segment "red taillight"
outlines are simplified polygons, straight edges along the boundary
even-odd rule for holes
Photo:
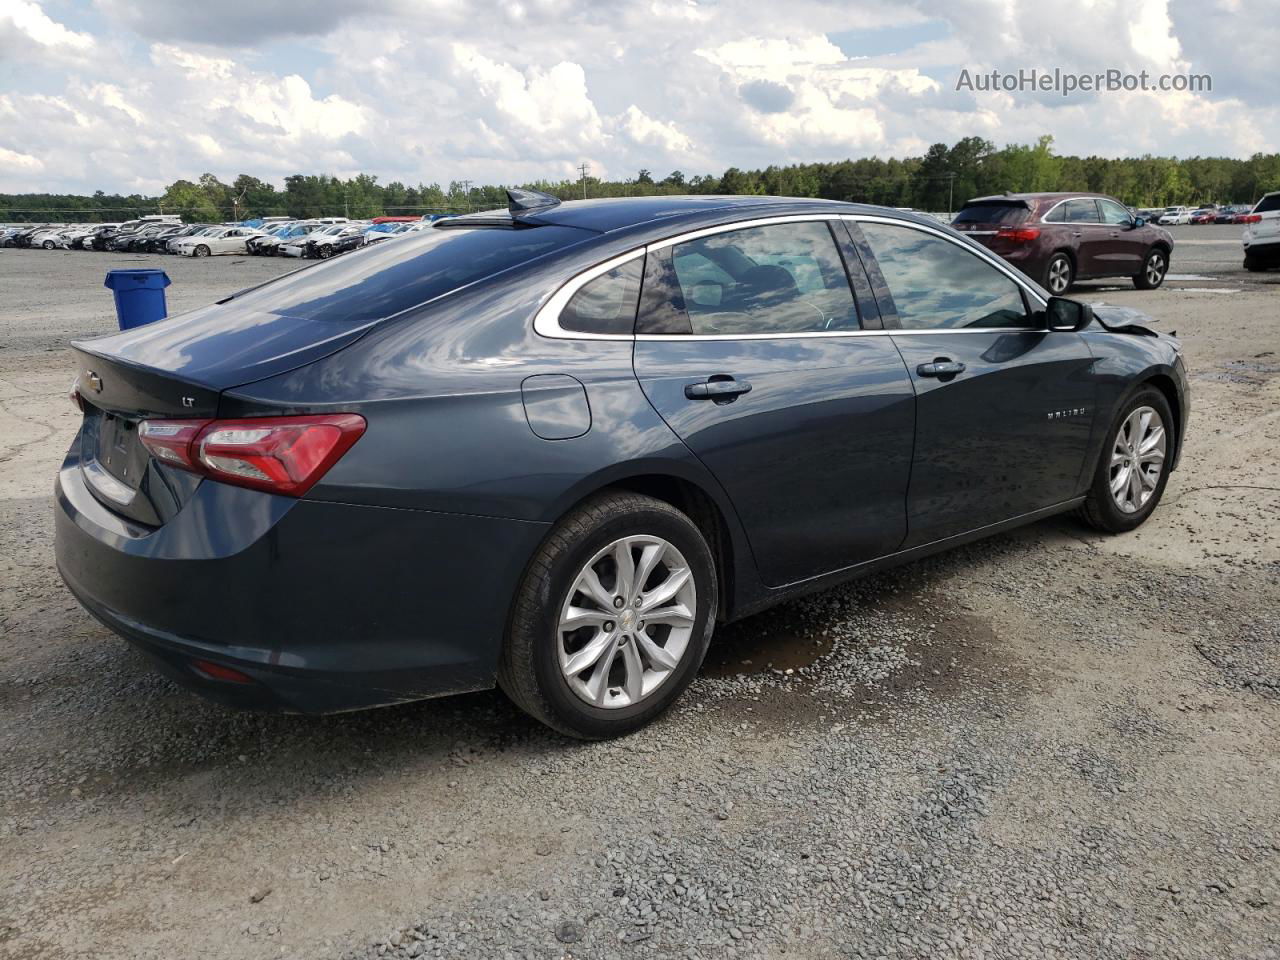
[[[202,473],[220,481],[289,496],[303,496],[354,444],[367,428],[364,418],[355,414],[333,414],[226,420],[148,420],[139,425],[139,438],[152,455],[171,465]]]
[[[211,679],[244,684],[254,683],[253,678],[235,669],[205,660],[192,660],[192,665],[198,672]]]
[[[1262,218],[1260,214],[1249,214],[1240,218],[1239,222],[1247,224],[1261,222]]]
[[[73,404],[80,413],[84,413],[84,404],[83,399],[78,390],[78,383],[73,383],[69,393],[69,398]]]
[[[1028,243],[1037,239],[1040,235],[1040,229],[1031,227],[1002,227],[997,231],[996,238],[1010,240],[1020,243]]]

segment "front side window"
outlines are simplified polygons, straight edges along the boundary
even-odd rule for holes
[[[1133,221],[1127,209],[1114,201],[1106,200],[1098,200],[1102,215],[1102,222],[1109,225],[1127,225]]]
[[[775,224],[724,232],[677,244],[654,255],[647,277],[642,332],[720,335],[778,334],[846,331],[860,329],[855,302],[844,264],[826,221]]]
[[[595,334],[628,335],[633,334],[644,258],[637,257],[590,280],[573,295],[560,313],[559,324],[562,330]]]
[[[1019,287],[1014,281],[978,255],[953,242],[916,229],[881,223],[861,222],[860,227],[877,260],[895,304],[900,327],[906,329],[1004,328],[1030,326],[1031,322]]]

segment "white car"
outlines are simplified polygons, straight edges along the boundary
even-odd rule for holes
[[[206,230],[200,234],[185,237],[172,246],[175,253],[195,257],[203,257],[227,254],[246,254],[245,242],[249,237],[257,235],[261,232],[253,228],[239,227],[217,227]]]
[[[1280,265],[1280,190],[1264,195],[1242,221],[1245,226],[1242,236],[1244,258],[1243,267],[1251,271],[1261,271],[1270,266]]]
[[[1192,211],[1187,206],[1171,206],[1164,209],[1158,220],[1158,224],[1163,226],[1170,225],[1189,224],[1191,219]]]

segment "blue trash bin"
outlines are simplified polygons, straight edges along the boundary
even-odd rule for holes
[[[163,319],[167,316],[165,289],[172,282],[162,269],[113,269],[108,272],[104,285],[113,291],[119,329],[123,330],[138,327]]]

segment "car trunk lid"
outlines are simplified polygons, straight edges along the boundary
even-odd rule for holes
[[[98,339],[72,343],[77,362],[76,388],[84,412],[79,452],[85,481],[96,498],[110,509],[138,523],[159,527],[179,510],[200,483],[199,476],[154,460],[139,438],[138,427],[146,419],[215,419],[223,390],[288,371],[334,352],[360,336],[371,323],[348,326],[240,309],[231,303],[209,307],[163,322]]]
[[[952,227],[998,254],[1010,252],[1024,242],[1012,236],[1011,231],[1023,226],[1029,220],[1031,213],[1030,205],[1025,200],[1012,198],[997,198],[973,201],[965,205],[952,222]]]

